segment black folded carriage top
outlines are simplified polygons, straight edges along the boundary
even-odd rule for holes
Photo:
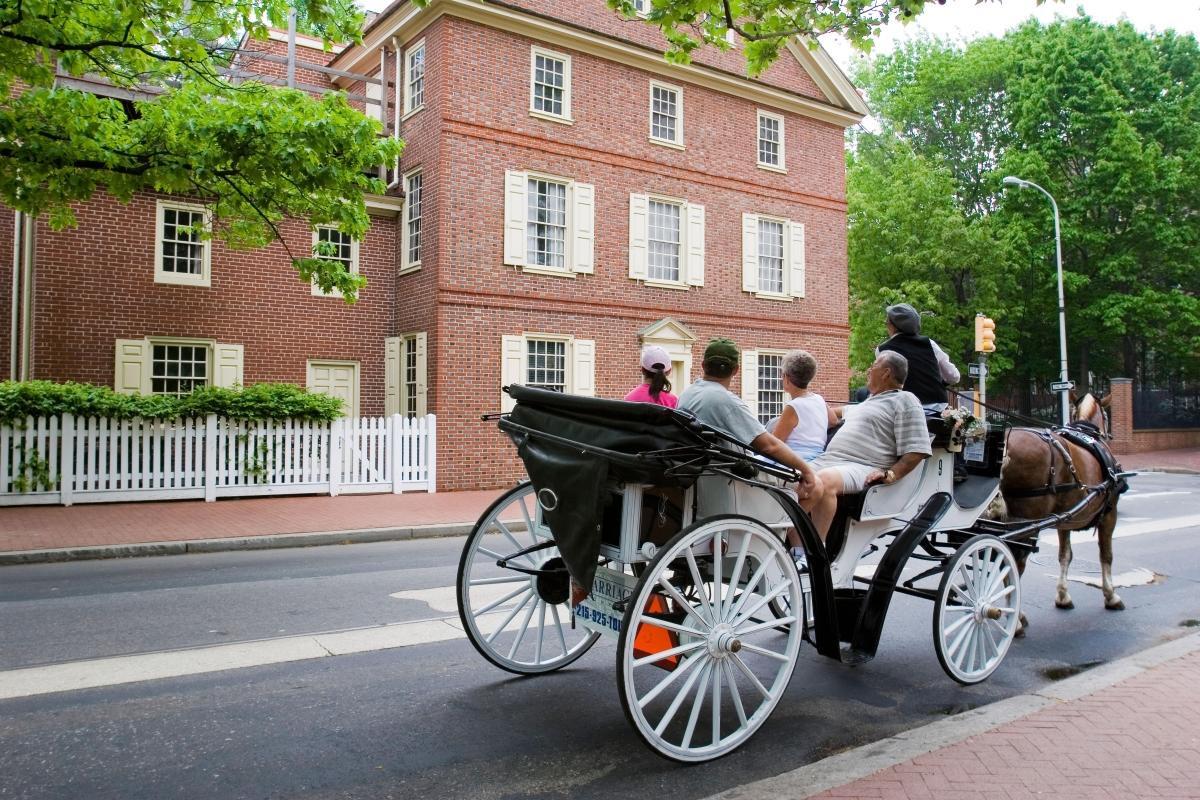
[[[516,403],[514,410],[500,418],[499,427],[512,437],[536,492],[543,521],[549,527],[568,570],[575,582],[590,590],[599,554],[604,505],[613,501],[612,487],[620,483],[631,482],[680,487],[690,487],[702,472],[721,437],[686,413],[652,404],[581,397],[516,385],[505,388]]]

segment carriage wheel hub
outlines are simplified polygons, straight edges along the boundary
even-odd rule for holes
[[[707,641],[707,648],[712,657],[723,658],[730,654],[739,652],[742,648],[742,644],[740,640],[728,624],[720,624],[709,635]]]

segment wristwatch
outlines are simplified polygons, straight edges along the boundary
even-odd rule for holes
[[[896,480],[896,476],[894,470],[889,469],[884,472],[884,479],[885,483],[890,484]]]

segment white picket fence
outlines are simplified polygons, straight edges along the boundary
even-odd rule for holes
[[[434,416],[341,419],[328,423],[292,421],[240,421],[215,416],[173,420],[81,418],[66,413],[61,417],[27,417],[23,424],[0,423],[0,506],[201,498],[211,501],[219,497],[313,493],[343,494],[419,490],[436,491],[436,420]]]

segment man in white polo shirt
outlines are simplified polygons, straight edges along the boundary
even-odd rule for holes
[[[812,463],[823,489],[811,500],[802,502],[822,538],[826,536],[836,511],[838,495],[858,493],[875,484],[892,484],[907,474],[932,454],[925,415],[917,396],[901,389],[907,376],[907,360],[896,351],[882,351],[867,372],[867,387],[871,393],[867,400],[855,406],[847,407],[844,413],[845,423],[832,438],[825,452]]]

